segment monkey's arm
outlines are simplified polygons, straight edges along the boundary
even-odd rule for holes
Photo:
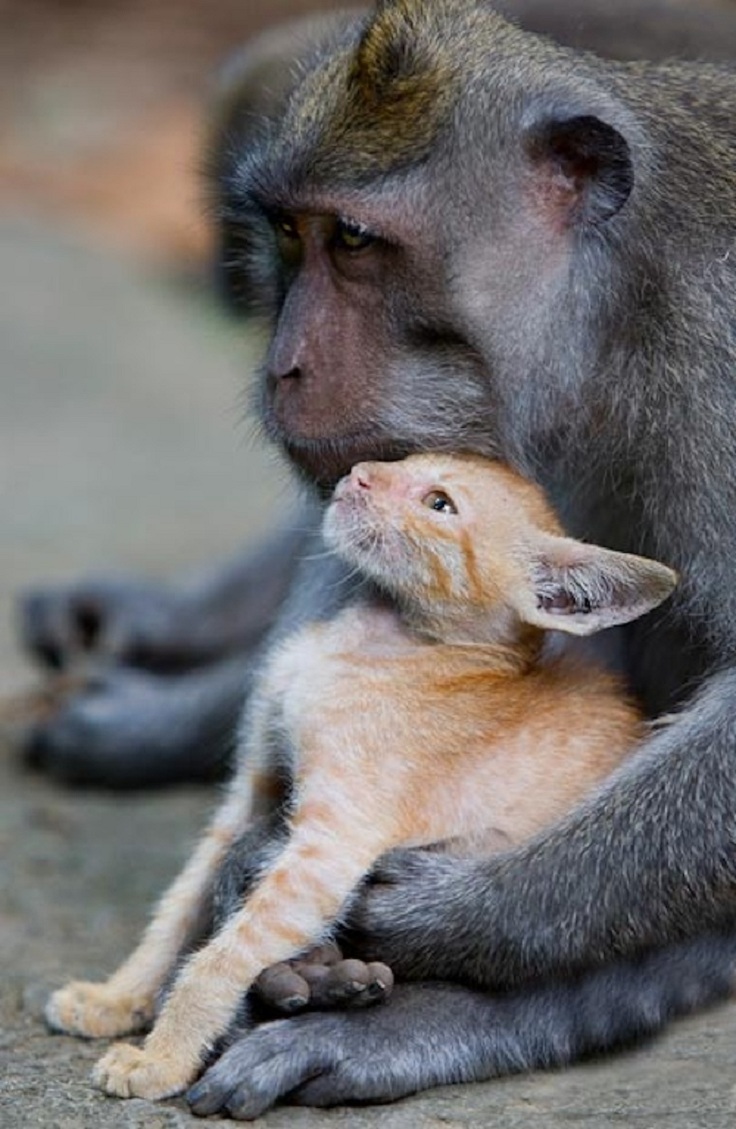
[[[24,741],[27,760],[67,783],[93,783],[116,787],[133,787],[220,776],[228,761],[237,719],[250,683],[250,657],[278,617],[315,519],[305,506],[291,527],[280,531],[258,549],[179,586],[125,581],[98,581],[42,591],[26,598],[22,611],[22,628],[27,648],[44,662],[73,669],[83,658],[86,670],[105,663],[50,715],[27,730]],[[150,669],[130,669],[138,663]]]
[[[452,984],[398,985],[390,1002],[369,1012],[314,1013],[266,1024],[239,1037],[187,1095],[194,1112],[203,1115],[224,1112],[237,1119],[253,1120],[283,1096],[301,1105],[326,1106],[353,1101],[390,1101],[439,1084],[485,1080],[527,1069],[565,1065],[581,1057],[652,1035],[673,1018],[725,998],[731,989],[736,938],[714,935],[656,952],[636,961],[622,961],[567,984],[532,986],[498,998]]]
[[[713,677],[686,711],[670,726],[657,732],[596,796],[556,827],[515,852],[489,860],[460,860],[436,854],[403,852],[389,857],[353,913],[363,954],[379,953],[400,977],[425,978],[440,976],[486,987],[512,986],[530,978],[565,975],[732,924],[736,918],[736,671]]]

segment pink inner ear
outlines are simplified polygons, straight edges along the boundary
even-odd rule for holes
[[[547,226],[561,232],[572,226],[578,214],[583,194],[583,186],[580,180],[572,180],[560,169],[545,163],[536,170],[533,198],[534,207],[541,216]]]
[[[593,116],[582,116],[567,119],[546,121],[530,131],[526,139],[526,147],[533,166],[535,197],[548,222],[565,228],[576,222],[604,223],[619,211],[629,196],[635,181],[628,142],[613,126]]]
[[[576,610],[576,605],[572,596],[567,592],[562,590],[552,595],[543,595],[538,598],[538,608],[551,614],[569,614]]]

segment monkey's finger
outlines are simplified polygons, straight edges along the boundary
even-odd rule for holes
[[[310,1000],[310,986],[305,978],[292,968],[288,963],[283,962],[266,968],[259,976],[253,985],[253,989],[259,999],[266,1007],[283,1015],[291,1015],[305,1008]]]
[[[329,970],[329,975],[320,986],[323,996],[321,1006],[336,1008],[361,1008],[368,1007],[387,1001],[394,986],[394,977],[389,967],[380,962],[365,963],[351,958]],[[312,1004],[316,1007],[320,1005],[315,998],[314,988],[312,994]]]
[[[395,982],[392,970],[382,962],[370,962],[367,966],[369,978],[366,999],[366,1003],[378,1003],[385,1002],[391,995]]]
[[[363,1006],[374,1001],[370,994],[371,974],[368,967],[364,962],[349,958],[329,967],[323,967],[319,976],[310,983],[311,994],[310,1005],[316,1009],[337,1009],[355,1006]]]
[[[64,599],[60,589],[30,590],[20,598],[17,610],[19,632],[23,648],[47,668],[58,670],[64,666],[70,654],[78,649],[78,639],[73,616],[69,614],[68,600]]]
[[[305,954],[297,959],[290,962],[293,967],[297,968],[302,964],[312,964],[330,966],[335,964],[343,960],[343,955],[341,950],[335,942],[328,942],[309,949]]]

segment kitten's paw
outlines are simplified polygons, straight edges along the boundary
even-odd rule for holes
[[[50,1028],[55,1031],[89,1038],[114,1037],[142,1030],[148,1025],[153,1013],[152,1004],[113,992],[105,983],[73,982],[52,994],[45,1009],[45,1018]]]
[[[135,1097],[156,1100],[170,1097],[182,1092],[195,1077],[196,1071],[187,1070],[181,1060],[154,1056],[143,1047],[137,1047],[127,1044],[119,1044],[113,1047],[97,1062],[92,1075],[94,1083],[108,1094],[124,1098]]]

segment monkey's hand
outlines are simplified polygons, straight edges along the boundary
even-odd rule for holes
[[[135,666],[163,669],[184,665],[188,656],[188,641],[191,633],[186,600],[173,588],[160,583],[122,577],[94,578],[72,585],[32,590],[23,595],[19,603],[20,635],[26,650],[42,664],[55,669],[67,668],[86,656],[99,656]]]
[[[468,919],[472,912],[472,902],[468,901],[468,890],[472,887],[479,860],[459,857],[429,849],[401,849],[390,852],[381,858],[371,874],[370,880],[359,893],[351,910],[347,928],[346,943],[348,949],[367,961],[379,958],[386,961],[399,979],[466,978],[468,970],[464,961],[463,938],[468,932]],[[473,943],[476,948],[485,933],[491,938],[493,922],[478,920],[473,931]],[[478,984],[483,982],[479,969]]]
[[[393,974],[385,964],[377,962],[366,963],[356,959],[344,959],[341,950],[334,944],[325,944],[311,950],[303,957],[274,965],[263,971],[256,981],[253,989],[256,1001],[264,1012],[281,1015],[291,1015],[304,1010],[321,1010],[365,1007],[384,1002],[389,996],[393,987]]]

